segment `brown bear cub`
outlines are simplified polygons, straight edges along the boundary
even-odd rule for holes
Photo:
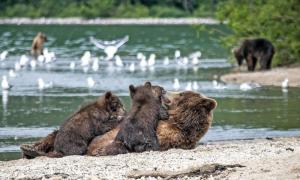
[[[40,32],[39,32],[33,40],[32,45],[31,51],[31,55],[35,57],[39,57],[38,56],[43,54],[43,45],[47,40],[47,39],[46,35]]]
[[[215,100],[194,92],[188,91],[178,93],[167,93],[167,97],[170,101],[168,104],[169,119],[165,121],[159,121],[156,133],[160,147],[159,150],[167,150],[171,148],[191,149],[195,147],[199,140],[205,135],[209,128],[213,119],[212,111],[216,108],[217,104]],[[90,144],[88,148],[88,155],[92,155],[95,156],[112,154],[113,151],[115,154],[122,153],[122,146],[114,144],[114,140],[120,130],[119,126],[108,132],[103,135],[95,137]]]
[[[271,42],[265,39],[260,38],[262,39],[248,39],[243,41],[242,45],[238,48],[233,49],[233,53],[237,61],[239,66],[241,66],[243,62],[244,58],[246,60],[248,71],[254,71],[258,60],[260,64],[260,70],[267,70],[271,69],[272,59],[275,52],[275,49]]]
[[[119,124],[121,117],[125,115],[125,111],[121,102],[119,98],[110,92],[106,92],[105,94],[97,99],[97,101],[91,103],[83,107],[66,120],[64,122],[60,127],[58,131],[55,131],[39,142],[36,143],[32,151],[26,145],[21,147],[22,151],[23,149],[24,156],[28,158],[33,157],[40,155],[46,155],[50,157],[58,157],[70,155],[81,155],[86,154],[87,149],[88,145],[92,139],[96,136],[101,135],[109,131]],[[46,152],[44,154],[39,151]],[[33,152],[38,151],[40,152]]]
[[[156,134],[156,129],[158,122],[158,120],[162,118],[160,114],[162,113],[163,115],[167,114],[166,109],[164,114],[161,107],[161,100],[155,96],[152,90],[152,86],[150,82],[146,82],[144,86],[135,87],[132,85],[129,86],[130,94],[132,100],[132,104],[131,109],[128,114],[120,125],[119,130],[113,144],[117,145],[117,149],[114,147],[110,147],[113,149],[107,154],[116,154],[115,150],[117,150],[117,154],[121,153],[134,152],[140,152],[152,150],[158,150],[159,146]]]

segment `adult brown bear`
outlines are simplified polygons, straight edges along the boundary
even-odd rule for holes
[[[243,62],[244,59],[246,59],[247,67],[248,67],[248,71],[254,71],[256,66],[257,61],[259,61],[260,65],[260,70],[267,70],[271,69],[272,59],[275,52],[275,49],[271,42],[265,39],[260,38],[258,39],[247,39],[243,41],[241,46],[238,48],[233,49],[233,53],[237,61],[239,66],[241,66]]]
[[[36,57],[43,54],[43,45],[47,40],[47,39],[46,35],[40,32],[39,32],[33,40],[32,44],[31,53],[32,56]]]
[[[186,91],[187,92],[173,93],[169,93],[167,97],[172,101],[168,104],[169,108],[169,119],[165,121],[159,121],[156,134],[157,135],[160,147],[160,150],[167,150],[171,148],[191,149],[195,147],[197,143],[206,133],[211,124],[213,117],[212,110],[216,108],[217,104],[215,100],[194,92]],[[93,139],[88,148],[88,155],[96,156],[107,155],[111,155],[113,150],[114,154],[122,153],[122,149],[117,149],[123,146],[116,146],[114,140],[120,130],[119,126],[103,135],[97,137]]]
[[[55,131],[49,135],[45,138],[35,144],[32,148],[25,145],[21,146],[21,148],[25,157],[30,158],[34,157],[38,155],[45,155],[51,157],[58,157],[70,155],[81,155],[86,154],[87,149],[88,145],[92,139],[96,136],[103,134],[114,128],[120,123],[121,116],[125,115],[125,111],[121,102],[119,98],[110,92],[106,92],[104,95],[99,97],[96,101],[89,104],[83,107],[63,122],[58,131]]]

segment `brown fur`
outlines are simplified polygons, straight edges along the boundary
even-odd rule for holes
[[[34,144],[34,146],[25,144],[21,145],[21,149],[24,155],[24,157],[29,158],[33,158],[39,156],[44,156],[46,155],[55,156],[59,154],[53,154],[52,152],[54,148],[54,141],[56,137],[57,131],[54,131],[54,132],[50,134],[46,137]],[[109,144],[110,146],[110,153],[113,154],[119,154],[122,152],[127,151],[122,144],[118,143],[112,144],[113,140],[115,139],[116,135],[119,131],[119,126],[118,126],[111,131],[104,134],[101,139],[102,139],[101,144],[94,144],[104,147],[108,147]],[[170,102],[166,96],[166,92],[162,87],[158,86],[151,86],[152,92],[157,99],[162,103],[168,103]],[[98,155],[102,154],[102,156],[105,152],[106,151],[101,152],[101,149],[97,149],[97,146],[92,145],[88,147],[88,154],[92,155]],[[165,109],[165,108],[161,106],[160,109],[160,113],[161,119],[168,119],[168,114]],[[78,112],[85,108],[86,107],[82,107]],[[95,151],[99,150],[99,152]]]
[[[175,148],[190,149],[194,148],[199,140],[204,136],[211,124],[213,117],[212,111],[216,106],[217,104],[215,100],[206,97],[194,92],[189,91],[180,93],[167,96],[172,99],[169,105],[170,110],[169,111],[170,118],[166,121],[159,121],[158,127],[156,132],[160,146],[160,150],[166,150],[171,148]],[[111,148],[113,140],[116,136],[118,132],[118,127],[113,130],[101,136],[95,137],[90,144],[88,148],[88,155],[97,156],[110,154],[106,152],[111,152]]]
[[[47,39],[46,35],[40,32],[39,32],[33,40],[32,44],[31,53],[32,55],[36,57],[43,54],[43,45],[47,40]]]
[[[152,90],[152,86],[150,82],[146,82],[144,86],[135,87],[132,85],[129,86],[130,94],[132,100],[132,104],[131,109],[128,114],[124,120],[119,126],[120,129],[113,143],[119,147],[111,146],[112,154],[116,154],[115,151],[119,153],[136,152],[141,152],[151,150],[158,150],[159,146],[156,135],[156,129],[159,118],[160,120],[161,103],[160,99],[156,97]],[[119,148],[124,149],[124,152]],[[120,147],[124,145],[125,148]]]

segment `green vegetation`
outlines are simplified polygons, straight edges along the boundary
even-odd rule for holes
[[[255,38],[260,37],[268,39],[273,43],[276,49],[275,57],[273,60],[273,66],[285,65],[295,63],[300,63],[300,1],[298,0],[228,0],[219,4],[216,14],[217,18],[222,21],[228,21],[228,27],[234,32],[229,35],[227,35],[223,38],[223,42],[230,46],[234,45],[246,38]]]
[[[87,18],[104,17],[181,17],[204,16],[213,16],[218,3],[225,0],[166,0],[162,1],[156,0],[0,0],[0,17],[33,17],[31,18],[40,17],[83,17]]]

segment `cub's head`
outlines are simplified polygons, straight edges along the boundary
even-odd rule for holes
[[[156,98],[152,90],[152,84],[150,82],[146,82],[144,85],[138,86],[136,87],[132,85],[129,86],[130,95],[133,102],[138,103],[144,104],[144,103],[152,101],[159,101],[159,98]]]
[[[125,110],[121,101],[119,97],[113,94],[109,91],[102,96],[98,99],[98,104],[100,104],[105,107],[102,108],[105,108],[106,112],[108,112],[110,116],[110,119],[114,119],[121,120],[123,116],[125,116],[126,111]]]

